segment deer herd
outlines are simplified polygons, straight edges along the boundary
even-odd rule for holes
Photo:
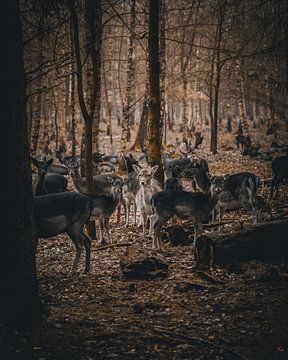
[[[34,197],[34,212],[37,238],[49,238],[63,233],[67,234],[75,245],[76,252],[70,274],[73,275],[77,269],[83,247],[86,253],[85,272],[89,272],[90,268],[91,246],[91,239],[84,230],[86,224],[90,221],[98,221],[100,229],[99,243],[111,242],[109,231],[109,220],[117,208],[119,222],[121,204],[125,209],[125,228],[131,223],[131,205],[133,209],[133,225],[142,227],[142,239],[148,236],[152,238],[152,249],[162,250],[162,243],[160,233],[164,224],[174,217],[183,220],[192,220],[194,225],[194,250],[198,240],[203,231],[203,224],[209,221],[222,221],[226,209],[232,209],[243,207],[251,216],[252,223],[256,225],[255,197],[260,185],[260,178],[251,172],[242,172],[230,175],[212,176],[209,171],[207,160],[193,157],[190,151],[180,158],[172,159],[163,155],[164,189],[155,177],[159,164],[152,167],[140,166],[139,161],[131,154],[124,156],[127,173],[125,176],[119,176],[114,173],[97,175],[93,176],[93,195],[88,194],[85,178],[80,175],[80,160],[57,153],[56,157],[60,160],[61,165],[53,164],[53,159],[31,159],[37,170],[33,183]],[[288,156],[284,155],[272,159],[272,167],[273,177],[271,187],[271,196],[278,193],[279,184],[288,178]],[[186,191],[183,185],[182,178],[191,179],[193,191]],[[66,176],[70,176],[76,190],[72,192],[67,191],[67,180]],[[137,225],[137,212],[139,221]],[[197,262],[197,252],[195,258]]]

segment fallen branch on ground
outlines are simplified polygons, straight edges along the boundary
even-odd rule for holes
[[[117,243],[100,246],[98,246],[91,251],[97,251],[104,250],[109,248],[125,246],[129,246],[133,244],[133,242],[127,242],[123,243]]]

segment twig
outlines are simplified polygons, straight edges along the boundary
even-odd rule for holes
[[[154,326],[154,331],[159,332],[181,338],[184,340],[188,340],[197,341],[204,344],[214,347],[222,349],[228,351],[228,352],[237,356],[241,359],[245,360],[249,360],[237,351],[231,349],[227,347],[222,345],[218,345],[211,342],[198,337],[193,337],[186,335],[181,334],[169,331],[163,329],[159,326]],[[156,327],[158,328],[160,329],[156,329]]]
[[[98,246],[94,249],[91,251],[97,251],[104,250],[108,248],[119,247],[124,246],[128,246],[134,243],[132,242],[126,242],[124,243],[116,243],[102,246]]]
[[[203,224],[203,228],[206,229],[216,227],[222,225],[233,223],[235,223],[235,221],[233,220],[226,220],[228,221],[219,222],[215,223]],[[193,225],[193,221],[189,221],[183,224],[186,226],[189,225]]]

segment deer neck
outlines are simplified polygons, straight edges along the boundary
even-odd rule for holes
[[[211,192],[210,190],[210,206],[212,210],[216,205],[218,203],[219,197],[215,192]]]
[[[86,193],[87,191],[86,187],[85,182],[81,177],[78,168],[72,176],[71,176],[75,187],[79,192]]]
[[[120,192],[118,193],[117,191],[117,193],[112,190],[111,192],[111,196],[116,204],[117,207],[120,202],[122,198],[122,193]]]

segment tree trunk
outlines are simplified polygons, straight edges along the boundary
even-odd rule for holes
[[[140,121],[137,132],[135,140],[133,146],[129,149],[132,151],[142,151],[144,152],[146,150],[147,132],[148,107],[147,92],[148,91],[145,91],[143,105]]]
[[[236,60],[235,68],[236,80],[236,84],[238,100],[238,105],[240,122],[243,130],[243,135],[245,136],[249,136],[249,129],[245,108],[245,104],[244,81],[243,76],[241,70],[241,63],[240,58]]]
[[[132,91],[134,82],[135,70],[134,52],[135,42],[135,24],[136,16],[135,5],[136,1],[132,0],[130,7],[130,29],[128,49],[127,77],[125,96],[125,99],[123,109],[122,133],[121,136],[121,153],[124,154],[127,146],[127,142],[130,141],[131,135],[129,125],[129,119],[131,115],[132,107],[131,109],[132,99]]]
[[[99,151],[99,133],[101,86],[101,51],[102,23],[102,6],[101,1],[85,0],[84,22],[87,57],[88,64],[91,63],[92,70],[88,79],[90,83],[88,94],[86,92],[86,102],[84,97],[82,65],[79,38],[78,16],[76,11],[74,2],[70,0],[69,4],[72,26],[76,60],[77,75],[78,95],[80,107],[84,120],[84,134],[85,148],[84,157],[85,161],[84,165],[86,181],[87,193],[93,195],[94,191],[93,184],[92,142],[94,143],[95,151]],[[90,223],[89,230],[90,235],[94,237],[95,233],[95,229]]]
[[[210,85],[210,99],[209,108],[211,123],[210,151],[214,154],[217,154],[218,130],[218,108],[220,87],[221,77],[221,71],[223,64],[221,61],[220,55],[222,39],[224,18],[225,18],[227,2],[224,0],[219,7],[217,11],[217,25],[215,37],[213,54],[212,59],[211,68]]]
[[[112,111],[111,96],[112,95],[108,93],[108,89],[111,93],[112,89],[112,79],[111,81],[112,67],[111,61],[112,60],[108,60],[109,68],[107,72],[106,72],[104,68],[103,74],[104,90],[107,109],[107,116],[108,120],[106,119],[105,118],[107,125],[107,134],[110,138],[110,142],[111,148],[113,143],[112,124],[112,118],[111,120],[112,115]],[[109,51],[108,49],[108,58],[111,59],[112,55],[111,53],[111,49],[112,45],[110,39],[108,42]],[[107,79],[106,73],[108,73],[108,77]],[[109,85],[109,90],[108,88],[108,83]]]
[[[93,6],[95,9],[95,18],[92,22],[91,32],[96,34],[92,37],[91,48],[91,54],[93,69],[93,85],[95,93],[95,104],[92,129],[93,149],[94,152],[99,152],[99,132],[100,120],[101,98],[101,58],[102,36],[102,0],[97,0]],[[92,5],[94,0],[89,0],[92,1]]]
[[[288,222],[287,221],[276,221],[259,224],[250,229],[242,231],[232,235],[227,235],[221,236],[213,241],[214,255],[214,262],[218,265],[223,265],[234,264],[238,262],[245,262],[250,260],[271,261],[288,260],[288,244],[287,240]],[[208,253],[210,252],[209,245],[211,242],[205,236],[202,243],[200,240],[197,247],[199,251],[200,257],[204,262],[210,262]]]
[[[1,231],[6,235],[1,244],[0,261],[0,318],[5,319],[8,327],[15,329],[33,327],[39,322],[41,315],[41,306],[38,289],[36,270],[36,242],[33,233],[33,202],[32,185],[29,150],[27,131],[26,104],[26,82],[24,70],[22,34],[20,19],[20,10],[19,1],[11,0],[5,6],[5,16],[14,19],[6,29],[7,33],[4,42],[5,56],[3,65],[5,69],[3,83],[9,83],[2,95],[1,117],[4,128],[1,132],[3,140],[11,145],[2,160],[2,164],[5,168],[5,175],[2,180],[2,185],[4,190],[2,198],[2,224]]]
[[[71,84],[71,96],[70,100],[71,108],[71,127],[70,131],[71,137],[71,151],[72,149],[71,155],[74,157],[76,157],[76,121],[75,114],[76,116],[75,109],[75,89],[76,85],[75,80],[75,68],[74,61],[72,65]]]
[[[165,37],[166,15],[166,11],[165,0],[160,0],[160,44],[159,42],[160,50],[159,54],[160,64],[160,128],[161,130],[160,135],[160,139],[161,145],[163,140],[163,133],[165,130],[165,135],[164,142],[166,145],[167,131],[165,111],[166,106],[165,103],[165,88],[166,66],[166,44]]]
[[[32,128],[31,149],[31,153],[33,157],[36,157],[39,142],[40,134],[40,130],[42,111],[42,85],[43,77],[40,69],[40,73],[38,74],[37,85],[37,93],[35,101],[35,112],[33,118]],[[39,32],[40,34],[37,39],[38,45],[39,50],[40,52],[38,56],[38,66],[41,70],[41,68],[43,61],[43,48],[44,38],[42,33],[41,35],[41,25],[39,28]]]
[[[164,183],[164,178],[163,169],[161,165],[161,147],[160,136],[161,132],[160,125],[160,88],[159,75],[160,71],[159,58],[159,0],[149,0],[149,36],[148,41],[149,55],[149,84],[148,107],[148,134],[147,149],[148,161],[151,166],[159,165],[156,175],[163,187]]]
[[[57,150],[59,147],[59,132],[58,117],[58,113],[57,94],[57,89],[55,88],[56,89],[51,89],[52,100],[53,104],[52,109],[52,113],[51,117],[54,124],[54,131],[53,131],[55,135],[55,146]]]

